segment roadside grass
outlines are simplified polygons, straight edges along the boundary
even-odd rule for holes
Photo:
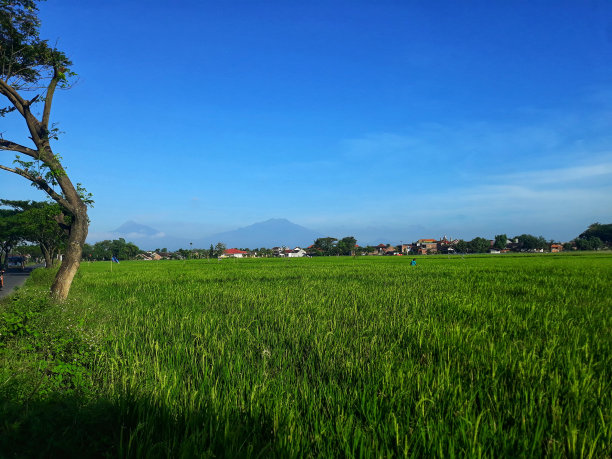
[[[0,303],[0,451],[6,454],[139,457],[276,456],[502,456],[603,457],[612,455],[612,256],[608,254],[556,255],[417,257],[417,267],[409,267],[409,257],[380,257],[153,262],[127,262],[111,267],[108,263],[82,264],[67,303],[52,305],[45,295],[54,273],[38,269],[20,292]]]

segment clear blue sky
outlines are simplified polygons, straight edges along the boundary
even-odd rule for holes
[[[362,239],[382,237],[407,240],[446,235],[465,238],[506,233],[511,236],[525,232],[561,240],[572,239],[593,221],[612,222],[612,1],[434,1],[308,2],[102,1],[51,0],[42,4],[43,36],[57,42],[73,60],[79,80],[73,89],[57,94],[52,118],[65,133],[54,147],[63,156],[70,175],[94,194],[90,233],[93,240],[131,219],[168,233],[193,238],[279,216],[338,237],[353,234]],[[21,179],[2,173],[3,195],[9,198],[44,198]],[[24,139],[19,119],[0,119],[5,138]]]

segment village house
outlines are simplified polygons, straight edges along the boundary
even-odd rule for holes
[[[507,243],[506,244],[506,249],[509,251],[518,251],[520,248],[520,244],[518,238],[513,238],[515,239],[508,239]]]
[[[438,241],[435,239],[419,239],[416,245],[417,253],[424,255],[430,253],[436,253],[438,248]]]
[[[384,255],[385,251],[385,250],[387,247],[387,245],[381,243],[375,247],[376,253],[376,254],[380,255]]]
[[[235,248],[225,249],[224,253],[222,257],[231,258],[244,258],[247,253],[246,251],[242,251],[238,249]]]
[[[155,252],[146,252],[143,254],[143,259],[146,260],[160,260],[164,258],[159,254],[160,253]]]
[[[403,254],[406,255],[411,252],[412,252],[414,248],[414,244],[400,244],[402,245],[398,246],[398,251]]]
[[[445,236],[438,241],[437,240],[436,248],[436,252],[446,254],[451,254],[455,253],[454,245],[460,240],[456,239],[450,239]]]
[[[563,251],[563,245],[561,244],[551,244],[551,252],[553,253],[557,253]]]
[[[307,256],[307,254],[305,250],[299,247],[295,247],[294,249],[285,249],[284,254],[284,256],[291,258],[298,257],[303,257]]]

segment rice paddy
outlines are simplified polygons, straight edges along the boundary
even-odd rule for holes
[[[50,409],[48,400],[75,400],[69,421],[82,426],[75,448],[90,448],[89,430],[99,431],[97,451],[120,457],[268,457],[512,456],[609,457],[612,453],[612,254],[529,256],[420,257],[412,268],[407,257],[339,257],[304,259],[207,260],[122,263],[111,270],[108,263],[82,264],[66,304],[41,306],[29,326],[41,330],[42,338],[34,333],[15,334],[0,350],[0,377],[14,380],[0,387],[0,394],[13,403],[10,414],[22,424],[0,432],[18,438],[33,430],[33,422],[14,406],[37,406],[38,414]],[[75,366],[58,377],[59,353],[34,343],[46,337],[69,336],[71,340],[64,348]],[[21,302],[36,303],[50,277],[47,273],[39,273],[19,294]],[[56,433],[56,444],[46,446],[51,454],[61,451],[62,434]]]

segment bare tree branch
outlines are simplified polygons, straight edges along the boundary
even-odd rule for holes
[[[0,93],[3,94],[20,113],[21,115],[25,117],[25,113],[26,101],[18,94],[16,90],[6,82],[0,78]]]
[[[27,102],[28,107],[32,105],[34,103],[40,98],[40,94],[37,94],[35,97],[28,101]]]
[[[0,93],[7,97],[13,105],[18,110],[25,120],[32,138],[32,139],[37,146],[42,144],[42,140],[40,134],[40,122],[30,113],[28,101],[24,100],[14,88],[1,79],[0,80]]]
[[[57,67],[54,67],[54,74],[51,80],[47,89],[47,93],[45,98],[43,114],[41,122],[43,128],[48,132],[48,127],[52,101],[54,94],[59,78],[59,73]]]
[[[38,152],[32,149],[10,141],[2,139],[0,139],[0,150],[16,151],[17,152],[22,153],[35,159],[38,159]]]
[[[54,200],[68,211],[73,212],[74,207],[58,193],[49,186],[49,185],[42,177],[33,175],[26,170],[21,169],[17,168],[11,168],[0,164],[0,169],[19,175],[25,178],[33,183],[48,194]]]

